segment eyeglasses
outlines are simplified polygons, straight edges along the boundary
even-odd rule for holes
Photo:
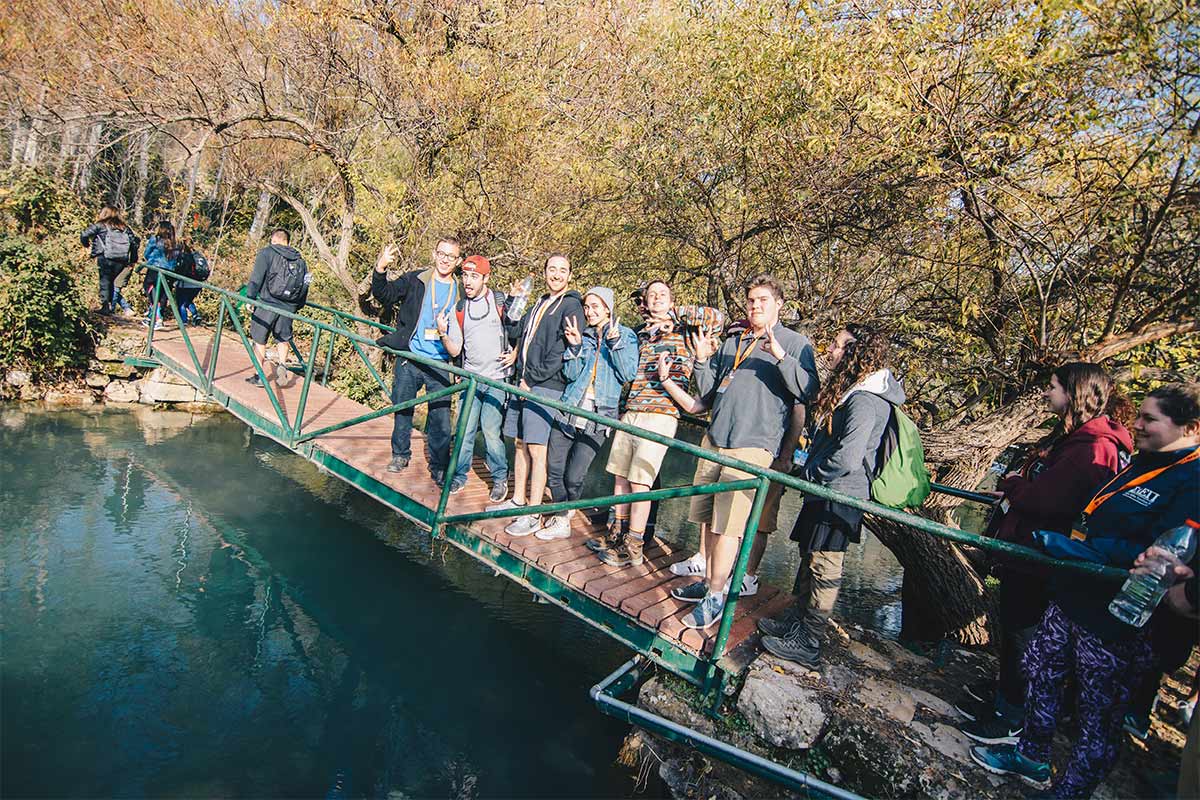
[[[436,255],[437,257],[449,260],[458,260],[460,255],[440,250],[436,250]]]

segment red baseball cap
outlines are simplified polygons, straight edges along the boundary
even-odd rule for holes
[[[473,272],[485,276],[490,275],[491,268],[488,259],[480,255],[471,255],[464,260],[461,267],[463,272]]]

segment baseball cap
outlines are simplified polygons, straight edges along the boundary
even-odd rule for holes
[[[488,259],[480,255],[472,255],[463,260],[461,268],[463,272],[473,272],[485,276],[490,275],[491,269]]]

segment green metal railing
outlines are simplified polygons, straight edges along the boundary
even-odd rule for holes
[[[522,507],[504,511],[446,515],[450,481],[446,479],[430,526],[433,537],[441,535],[444,526],[533,513],[545,514],[585,507],[609,507],[619,504],[753,489],[754,499],[728,587],[726,604],[712,651],[706,683],[710,685],[717,673],[716,662],[723,656],[737,607],[738,598],[769,486],[774,482],[812,496],[854,507],[942,539],[1102,579],[1121,580],[1128,576],[1124,570],[1094,563],[1059,560],[1029,548],[953,528],[930,519],[853,497],[779,471],[763,468],[702,447],[533,394],[514,385],[475,375],[449,363],[386,347],[341,326],[292,312],[147,265],[158,273],[154,295],[156,304],[160,291],[164,291],[180,324],[170,280],[201,286],[220,296],[220,307],[206,370],[196,353],[185,325],[180,325],[199,387],[211,395],[225,320],[230,320],[267,393],[278,420],[278,438],[292,449],[360,423],[462,393],[460,412],[451,442],[447,475],[454,475],[466,420],[478,386],[498,388],[513,396],[603,425],[745,473],[747,479],[702,486],[674,487],[638,493]],[[322,381],[327,380],[334,339],[344,337],[368,367],[386,395],[389,389],[367,355],[366,347],[439,370],[456,379],[450,386],[364,414],[353,419],[309,431],[303,431],[304,408],[315,371],[322,336],[331,337]],[[288,418],[245,332],[240,315],[241,306],[262,307],[312,328],[312,341],[303,371],[304,381],[294,419]],[[385,331],[395,330],[389,326],[318,304],[308,304],[339,319]],[[991,496],[939,485],[942,492],[977,502],[993,502]],[[148,355],[152,350],[154,324],[147,337]]]

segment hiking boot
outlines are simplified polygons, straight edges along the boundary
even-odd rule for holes
[[[1126,714],[1123,719],[1123,729],[1140,741],[1145,741],[1149,738],[1150,730],[1150,719],[1147,717],[1142,717],[1131,714]]]
[[[542,524],[539,515],[533,514],[528,514],[519,517],[505,528],[505,533],[513,537],[523,537],[533,534],[542,528]]]
[[[524,504],[518,503],[515,500],[511,499],[505,499],[485,507],[485,511],[505,511],[517,509],[524,507]]]
[[[789,637],[764,636],[761,642],[763,649],[774,656],[810,667],[815,667],[820,661],[820,649],[805,635],[801,624],[796,624]]]
[[[570,517],[566,515],[551,515],[543,526],[541,530],[537,531],[536,535],[539,540],[548,541],[567,538],[571,537],[571,532]]]
[[[430,471],[431,480],[439,489],[443,487],[445,477],[445,473],[441,470],[435,469]]]
[[[725,602],[724,595],[707,594],[681,621],[685,628],[701,630],[709,627],[720,621]]]
[[[971,683],[963,684],[962,689],[968,696],[979,703],[988,704],[994,704],[998,685],[996,680],[982,680]]]
[[[451,482],[450,491],[450,495],[459,494],[465,487],[468,480],[464,477],[460,477],[456,476]]]
[[[503,503],[508,495],[507,478],[494,480],[492,484],[489,499],[492,505]]]
[[[408,457],[400,456],[393,456],[386,469],[390,473],[397,473],[401,472],[408,467],[410,459]]]
[[[1014,775],[1026,783],[1039,789],[1049,788],[1051,776],[1050,764],[1042,762],[1037,762],[1022,756],[1014,745],[999,745],[997,746],[974,746],[969,749],[970,756],[975,763],[992,773],[1000,775]]]
[[[672,574],[684,577],[704,577],[706,574],[706,561],[698,551],[696,554],[685,560],[671,565],[670,570]]]
[[[110,304],[104,303],[100,308],[98,313],[103,316],[112,316],[114,312]]]
[[[671,596],[676,599],[684,602],[697,603],[701,602],[708,594],[708,586],[706,581],[698,581],[682,587],[676,587],[671,590]]]
[[[772,636],[780,638],[786,638],[803,617],[803,608],[796,602],[778,615],[774,617],[759,619],[756,624],[758,631],[767,636]]]
[[[598,554],[601,561],[609,566],[622,567],[631,565],[638,566],[644,563],[644,541],[630,536],[625,536],[624,541],[620,546],[601,550]]]
[[[1023,726],[1020,721],[1013,722],[993,712],[990,716],[960,725],[958,729],[969,738],[981,744],[992,745],[1016,745],[1019,740]]]
[[[591,538],[585,542],[585,546],[594,552],[598,553],[607,549],[615,549],[619,548],[622,542],[624,534],[624,526],[621,521],[614,520],[610,523],[605,535]]]

